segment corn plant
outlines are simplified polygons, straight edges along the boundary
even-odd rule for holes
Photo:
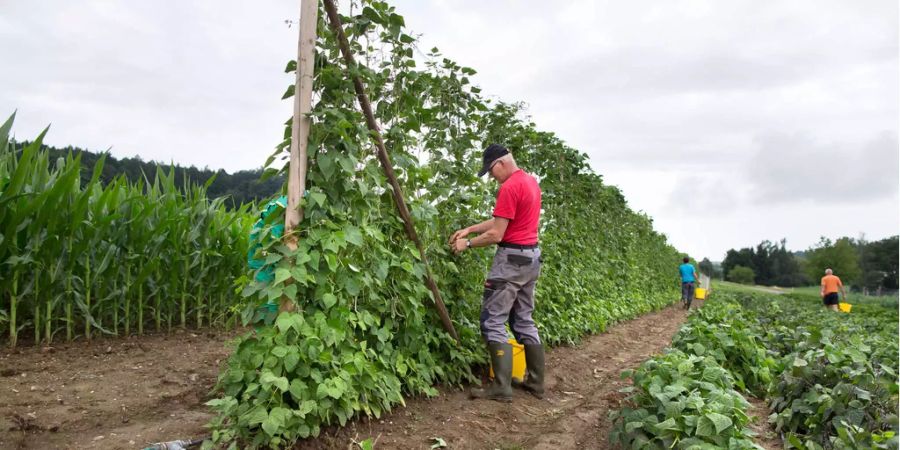
[[[100,182],[103,160],[96,163],[89,181],[82,183],[80,156],[71,154],[52,162],[40,145],[46,130],[33,142],[19,149],[9,138],[14,115],[0,127],[0,305],[0,328],[14,347],[25,329],[32,333],[35,344],[49,344],[62,331],[68,341],[81,336],[88,341],[96,335],[142,334],[149,322],[158,330],[171,329],[174,322],[185,328],[193,316],[192,326],[211,325],[213,316],[223,325],[233,305],[232,282],[243,271],[249,221],[243,219],[249,207],[227,211],[223,199],[210,200],[206,196],[206,186],[174,186],[174,171],[158,170],[154,177],[132,183],[120,176],[105,185]]]

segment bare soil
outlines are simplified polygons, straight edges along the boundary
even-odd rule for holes
[[[782,441],[768,422],[768,418],[770,411],[765,401],[751,397],[745,397],[751,403],[751,407],[748,413],[752,418],[752,422],[749,426],[757,435],[754,441],[766,450],[784,449]]]
[[[212,417],[203,404],[215,382],[219,367],[231,352],[228,341],[239,333],[179,331],[173,334],[78,342],[45,348],[26,348],[0,353],[0,449],[136,449],[155,442],[203,436],[205,423]]]
[[[444,389],[439,397],[411,399],[402,407],[379,419],[355,421],[340,429],[328,430],[317,439],[301,443],[297,448],[332,449],[360,448],[353,444],[368,439],[375,440],[375,449],[430,449],[440,439],[451,449],[609,449],[608,436],[611,424],[608,418],[610,410],[617,409],[626,396],[618,391],[631,383],[619,377],[623,370],[636,367],[650,357],[663,351],[686,318],[686,312],[680,307],[673,306],[614,326],[602,334],[588,337],[579,346],[558,348],[548,351],[546,358],[548,392],[542,401],[520,390],[516,392],[511,404],[480,400],[470,400],[466,391]]]
[[[231,351],[229,341],[239,333],[181,331],[173,334],[66,344],[50,349],[28,348],[0,353],[0,449],[36,449],[71,448],[136,449],[155,442],[202,437],[211,415],[205,405],[220,368]],[[633,368],[668,346],[687,314],[681,308],[674,306],[611,327],[606,333],[586,338],[580,345],[553,349],[547,353],[547,393],[543,401],[517,390],[512,404],[469,400],[466,391],[444,388],[436,398],[415,398],[380,419],[363,418],[349,423],[345,428],[326,429],[318,439],[301,442],[297,448],[332,449],[358,448],[354,443],[370,438],[376,441],[375,449],[430,449],[439,437],[452,449],[608,449],[609,411],[618,407],[626,395],[617,391],[629,384],[619,376],[623,370]]]

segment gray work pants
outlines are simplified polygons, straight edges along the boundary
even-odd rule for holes
[[[541,268],[540,249],[518,249],[498,247],[484,289],[480,324],[483,337],[488,342],[506,342],[508,338],[505,326],[507,320],[516,339],[520,344],[541,344],[540,338],[532,316],[534,308],[534,294],[536,282]]]

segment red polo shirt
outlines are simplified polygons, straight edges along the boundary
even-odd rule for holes
[[[524,245],[532,245],[538,242],[538,230],[541,207],[541,191],[535,178],[520,169],[513,173],[500,187],[493,216],[509,219],[509,223],[501,242]]]

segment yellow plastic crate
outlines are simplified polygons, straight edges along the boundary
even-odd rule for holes
[[[846,303],[839,303],[839,309],[841,312],[850,313],[852,308],[852,304]]]
[[[696,288],[695,291],[695,298],[699,300],[705,300],[707,294],[706,289],[702,288]]]
[[[524,381],[524,377],[526,365],[524,350],[524,346],[520,344],[514,339],[509,339],[508,341],[512,346],[513,357],[512,358],[513,363],[512,370],[512,378],[521,382]],[[490,377],[493,378],[494,376],[493,368],[491,366],[490,371]]]

